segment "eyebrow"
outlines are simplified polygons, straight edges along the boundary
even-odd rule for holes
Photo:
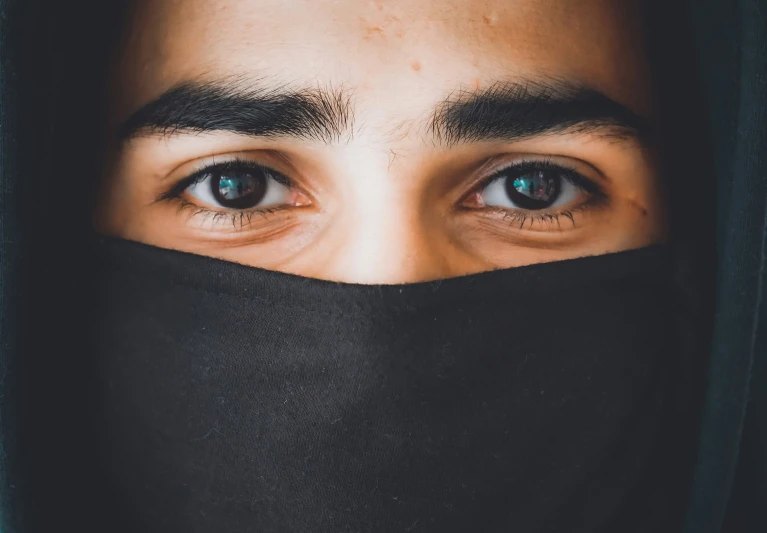
[[[216,132],[223,131],[258,137],[295,137],[316,139],[329,144],[336,140],[351,127],[353,107],[349,93],[339,90],[318,88],[314,89],[292,90],[276,87],[270,90],[261,89],[257,82],[250,87],[240,83],[220,83],[188,83],[177,86],[141,108],[128,118],[119,129],[119,136],[121,140],[143,135]]]
[[[549,134],[566,133],[596,133],[609,138],[620,140],[628,138],[649,139],[653,130],[650,121],[598,91],[581,85],[559,80],[552,80],[547,82],[496,83],[481,91],[459,91],[437,106],[428,123],[428,129],[434,138],[447,145],[493,140],[512,141]]]
[[[212,83],[187,83],[175,87],[133,113],[118,129],[119,140],[151,135],[167,135],[226,131],[249,136],[268,138],[291,137],[317,140],[327,144],[335,143],[344,135],[352,135],[354,128],[354,104],[350,91],[330,88],[310,88],[295,90],[284,88],[263,89],[257,85]],[[498,82],[480,90],[461,89],[438,104],[421,124],[436,143],[448,145],[486,141],[514,141],[547,134],[568,133],[596,133],[615,139],[637,138],[643,141],[651,135],[652,128],[649,121],[595,89],[562,80],[552,80],[544,82],[522,81]]]

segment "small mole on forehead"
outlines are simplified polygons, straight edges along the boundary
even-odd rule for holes
[[[381,36],[383,36],[384,32],[383,28],[380,26],[372,26],[367,29],[367,38],[370,38],[372,35],[377,34]]]

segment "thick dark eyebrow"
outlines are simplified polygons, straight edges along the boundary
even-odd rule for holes
[[[291,90],[282,88],[260,89],[258,83],[246,86],[242,83],[186,83],[173,88],[135,112],[119,127],[118,134],[121,140],[144,135],[225,131],[257,137],[296,137],[313,139],[331,144],[352,127],[352,105],[350,95],[347,91],[318,88]]]
[[[459,90],[437,107],[430,119],[427,127],[431,134],[441,143],[450,145],[491,140],[513,141],[548,134],[565,133],[596,133],[614,139],[636,138],[646,141],[652,134],[653,128],[649,121],[625,106],[616,102],[600,92],[584,86],[563,81],[529,82],[496,83],[482,90]]]
[[[329,144],[337,142],[343,134],[352,135],[354,119],[354,104],[348,91],[317,88],[298,90],[275,89],[263,90],[242,84],[188,83],[173,88],[134,113],[119,129],[120,140],[143,135],[226,131],[250,136],[270,138],[281,137],[309,138]],[[651,134],[651,126],[646,119],[594,89],[563,81],[537,82],[497,82],[482,90],[460,90],[441,102],[419,126],[426,129],[428,136],[440,144],[450,145],[486,141],[513,141],[546,134],[582,132],[597,133],[616,139],[635,138],[644,139]]]

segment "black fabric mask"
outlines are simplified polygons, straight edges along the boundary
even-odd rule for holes
[[[684,497],[681,463],[676,455],[678,385],[682,377],[676,339],[669,249],[664,246],[405,285],[355,285],[306,278],[105,237],[99,241],[93,347],[97,365],[104,455],[100,458],[113,504],[111,531],[174,532],[590,532],[677,531]]]

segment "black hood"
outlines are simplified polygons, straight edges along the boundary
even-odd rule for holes
[[[101,85],[120,14],[109,1],[0,0],[0,533],[24,533],[72,528],[91,532],[90,524],[101,508],[96,478],[87,466],[94,451],[83,414],[91,408],[83,379],[88,375],[82,331],[89,326],[79,288],[88,282],[90,259],[86,251],[90,227],[88,203],[94,188],[88,177],[96,174],[99,132],[93,125],[102,109]],[[653,1],[652,49],[660,81],[662,116],[671,117],[664,130],[673,181],[670,185],[676,252],[676,274],[688,293],[689,388],[696,390],[687,412],[696,437],[689,450],[691,474],[685,531],[690,533],[767,532],[767,316],[765,312],[767,240],[767,0],[694,0],[667,2]]]

